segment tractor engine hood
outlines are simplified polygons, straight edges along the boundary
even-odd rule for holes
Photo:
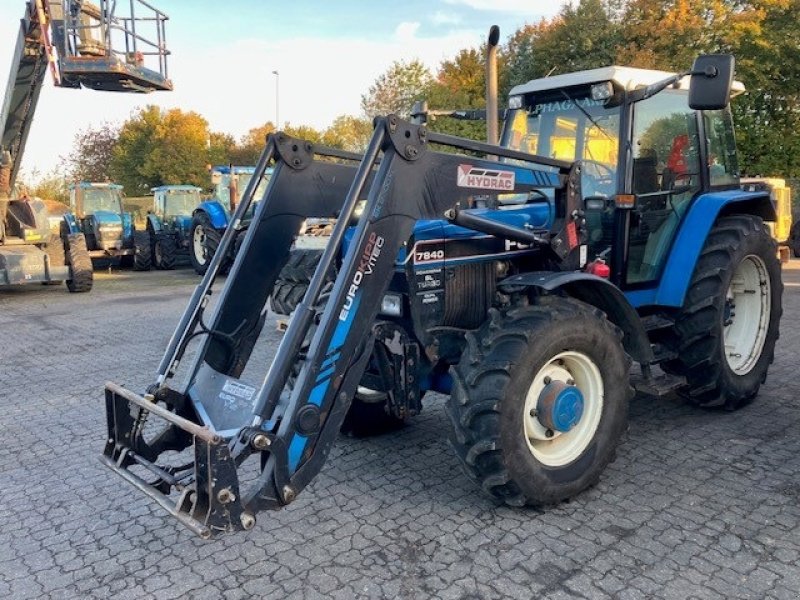
[[[97,244],[100,249],[106,250],[115,248],[118,249],[122,248],[123,236],[123,219],[120,215],[110,211],[97,211],[92,215],[93,219],[93,230]]]
[[[173,220],[175,229],[188,233],[191,226],[192,219],[191,215],[179,215],[174,217],[173,216],[174,222]]]

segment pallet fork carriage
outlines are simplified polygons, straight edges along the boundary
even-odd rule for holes
[[[252,200],[252,194],[269,161],[275,160],[275,172],[223,289],[212,324],[202,325],[203,309],[224,252],[217,253],[180,322],[159,367],[157,381],[144,398],[109,382],[106,393],[109,435],[103,459],[105,464],[142,490],[204,538],[216,532],[251,528],[259,511],[278,508],[292,501],[319,471],[330,450],[370,356],[375,318],[397,256],[417,220],[445,215],[474,229],[488,228],[520,243],[541,245],[561,260],[576,261],[577,246],[585,234],[578,204],[579,166],[551,159],[547,171],[524,163],[502,165],[508,181],[489,179],[489,186],[503,185],[502,189],[486,189],[478,179],[468,183],[464,178],[497,173],[498,162],[429,150],[430,142],[519,162],[533,159],[527,154],[429,132],[425,128],[391,116],[377,120],[373,137],[359,167],[315,161],[310,144],[278,134],[270,139],[234,218],[234,224]],[[267,297],[304,218],[333,216],[339,217],[317,272],[286,333],[264,383],[257,390],[236,380],[257,335]],[[458,212],[458,204],[477,194],[526,193],[534,188],[550,187],[564,200],[555,231],[534,231],[502,225]],[[325,274],[330,268],[357,203],[368,189],[367,203],[340,272],[307,354],[300,351],[313,321]],[[193,382],[185,396],[167,385],[198,325],[208,337],[191,370]],[[252,454],[260,454],[264,468],[251,489],[241,489],[235,469]],[[194,460],[182,470],[164,469],[155,463],[162,452],[194,446]],[[169,427],[155,442],[145,443],[140,424],[147,412],[169,421]],[[224,388],[250,401],[238,403],[238,412],[219,410]],[[128,469],[137,464],[157,477],[151,484]],[[235,226],[228,229],[220,244],[225,248],[234,234]],[[296,365],[301,367],[293,386],[286,386]],[[181,490],[176,502],[166,496],[171,490]]]

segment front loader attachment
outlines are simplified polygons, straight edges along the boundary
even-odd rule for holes
[[[270,138],[234,220],[172,338],[154,383],[142,397],[110,383],[106,388],[108,438],[103,461],[201,536],[253,527],[256,513],[289,504],[320,470],[339,431],[372,352],[380,303],[393,273],[395,261],[418,219],[447,218],[464,226],[524,243],[548,253],[552,261],[573,269],[586,236],[579,204],[579,166],[468,140],[430,133],[422,127],[391,116],[377,119],[374,134],[358,168],[352,168],[353,155],[339,154],[334,162],[316,161],[312,145],[280,135]],[[263,324],[265,303],[304,217],[336,215],[337,221],[318,267],[261,383],[255,385],[240,378]],[[542,188],[554,189],[557,211],[552,229],[538,232],[497,223],[466,210],[477,202],[495,201],[500,194],[528,194]],[[233,232],[269,162],[275,160],[275,169],[266,192],[247,231],[210,320],[202,318],[221,259],[232,242]],[[169,386],[191,338],[203,335],[202,347],[194,357],[184,389]],[[359,200],[366,198],[366,205],[352,235],[332,289],[324,284],[334,265]],[[430,142],[496,159],[432,151]],[[146,434],[148,417],[161,420],[165,425],[157,435]]]

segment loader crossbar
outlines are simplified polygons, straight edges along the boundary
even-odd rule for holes
[[[191,369],[191,380],[184,394],[166,385],[190,338],[195,332],[218,265],[214,260],[174,335],[151,390],[152,400],[142,398],[111,384],[107,385],[108,439],[104,461],[118,472],[133,464],[156,475],[155,483],[139,483],[121,474],[149,495],[197,533],[250,528],[257,512],[289,504],[320,470],[334,442],[367,365],[381,322],[375,322],[399,252],[407,241],[417,220],[456,215],[476,199],[495,199],[502,194],[526,194],[542,188],[554,189],[557,211],[553,229],[542,237],[521,236],[565,268],[574,268],[578,247],[587,240],[580,207],[579,164],[565,163],[449,136],[429,135],[425,127],[390,116],[376,119],[374,133],[358,169],[348,171],[346,194],[340,188],[342,177],[312,179],[317,183],[336,181],[331,196],[338,194],[338,218],[319,265],[260,385],[255,386],[237,379],[242,367],[250,358],[252,336],[259,333],[258,319],[284,259],[303,216],[291,206],[307,201],[300,194],[315,190],[320,204],[329,199],[316,185],[304,187],[304,168],[293,172],[271,137],[239,210],[250,202],[255,183],[270,160],[276,160],[275,171],[222,290],[216,312],[206,330],[206,340]],[[366,205],[351,238],[323,310],[319,306],[327,272],[331,272],[359,200],[366,195]],[[184,474],[164,469],[158,458],[168,450],[186,449],[194,445],[194,465]],[[149,414],[167,421],[167,431],[153,443],[144,442],[136,424]],[[430,140],[457,150],[484,153],[488,158],[432,151]],[[255,459],[259,471],[244,484],[240,476]],[[230,228],[221,243],[231,245]],[[168,501],[168,494],[178,494],[178,501]]]

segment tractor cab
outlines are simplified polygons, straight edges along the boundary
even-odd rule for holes
[[[679,78],[664,89],[655,89],[674,74],[661,71],[612,66],[529,81],[512,89],[501,145],[535,155],[581,163],[581,188],[589,234],[587,259],[613,262],[616,283],[623,287],[645,286],[659,279],[674,237],[690,204],[700,193],[739,188],[739,174],[730,109],[696,110],[690,107],[690,76]],[[745,91],[741,83],[733,82],[732,93]],[[617,216],[618,208],[624,211],[622,218]]]
[[[214,166],[211,171],[212,183],[214,186],[214,196],[224,207],[229,212],[234,208],[238,199],[251,179],[255,170],[253,166]],[[262,197],[267,185],[268,180],[262,180],[259,185],[254,196],[256,201]]]
[[[100,0],[96,3],[72,0],[48,0],[45,4],[51,20],[53,36],[51,43],[58,55],[59,66],[56,84],[62,87],[84,87],[96,90],[145,93],[158,90],[167,91],[172,89],[172,82],[168,77],[165,29],[166,15],[143,0],[120,3],[110,0]]]
[[[154,195],[154,213],[165,225],[169,224],[170,227],[188,231],[190,225],[193,212],[202,201],[201,193],[203,188],[189,185],[165,185],[152,188]]]

